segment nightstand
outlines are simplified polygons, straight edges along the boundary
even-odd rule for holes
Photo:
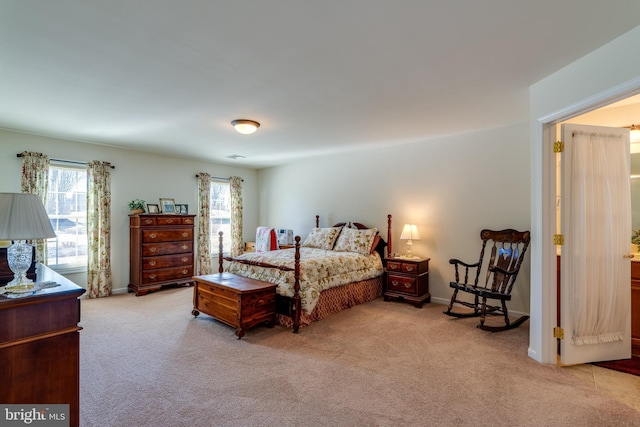
[[[385,258],[386,272],[385,289],[383,295],[385,301],[394,300],[404,301],[412,303],[416,308],[421,308],[424,302],[430,302],[429,285],[428,277],[429,269],[429,262],[430,258],[399,258]]]

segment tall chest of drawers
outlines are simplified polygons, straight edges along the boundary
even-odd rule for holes
[[[195,215],[148,214],[130,215],[130,282],[128,286],[129,292],[134,292],[138,296],[171,284],[191,284],[194,273],[194,231]]]

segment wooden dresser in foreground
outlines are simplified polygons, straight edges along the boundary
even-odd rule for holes
[[[0,401],[6,404],[36,405],[69,404],[69,426],[79,426],[79,346],[80,296],[86,291],[44,265],[38,264],[36,268],[36,282],[54,281],[61,286],[41,290],[30,296],[12,299],[0,294],[0,385],[2,389]]]
[[[191,284],[194,271],[194,231],[195,215],[151,214],[135,214],[130,216],[130,275],[128,288],[129,292],[135,292],[137,296],[142,295],[166,285],[177,284]]]

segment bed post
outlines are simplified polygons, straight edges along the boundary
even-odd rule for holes
[[[300,283],[300,240],[300,236],[295,236],[295,247],[294,270],[294,306],[293,329],[293,333],[298,333],[300,324],[301,310]]]
[[[319,215],[316,215],[315,218],[316,218],[315,220],[315,224],[316,224],[315,228],[319,228]]]
[[[223,232],[219,230],[219,253],[218,257],[219,265],[218,271],[219,273],[223,273],[224,269],[223,268]]]
[[[392,247],[392,216],[390,213],[388,216],[388,228],[387,243],[388,241],[387,250],[387,254],[388,258],[393,256]]]

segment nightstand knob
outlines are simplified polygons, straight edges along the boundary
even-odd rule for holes
[[[155,279],[156,277],[156,275],[155,274],[151,274],[149,277],[151,278],[149,279]]]
[[[413,266],[407,266],[405,267],[408,272],[414,271],[415,269],[415,267]]]
[[[409,288],[411,287],[411,283],[404,283],[405,288]]]

